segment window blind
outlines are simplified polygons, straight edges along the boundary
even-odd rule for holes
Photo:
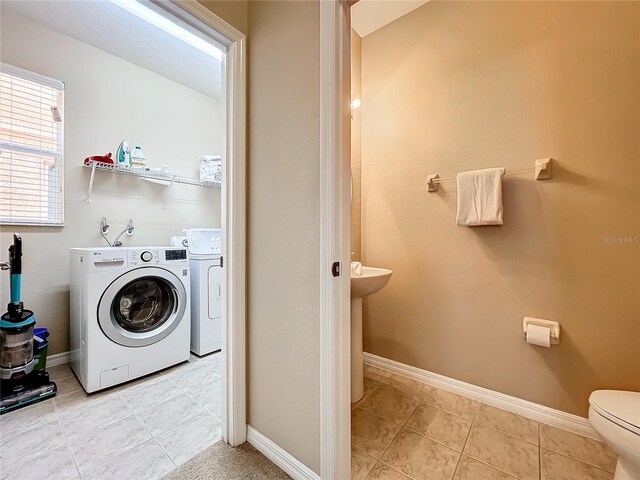
[[[64,83],[8,64],[1,64],[0,69],[0,224],[42,225],[62,225],[64,220],[63,177],[63,107]]]

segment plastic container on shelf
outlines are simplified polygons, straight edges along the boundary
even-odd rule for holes
[[[137,146],[133,150],[131,154],[130,166],[133,168],[137,167],[144,168],[146,165],[146,159],[141,147]]]

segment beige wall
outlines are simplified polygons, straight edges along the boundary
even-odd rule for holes
[[[198,0],[201,4],[241,32],[246,34],[248,30],[247,20],[248,4],[247,0]]]
[[[361,261],[361,109],[352,110],[351,133],[351,164],[352,186],[351,213],[351,260],[356,261]],[[361,98],[362,93],[361,84],[361,37],[351,28],[351,99]]]
[[[316,472],[320,464],[319,403],[319,74],[319,8],[317,2],[263,1],[239,2],[202,2],[205,6],[247,34],[248,56],[248,230],[247,234],[248,304],[247,325],[248,423]],[[246,27],[243,31],[233,19],[244,14]],[[229,4],[234,11],[227,11],[219,4]]]
[[[639,237],[640,225],[640,2],[431,2],[362,39],[363,104],[362,109],[362,259],[368,264],[395,270],[388,287],[369,299],[365,327],[365,351],[572,413],[586,415],[589,392],[598,388],[640,390],[638,343],[640,339],[640,244],[604,244],[603,237]],[[509,170],[532,167],[535,158],[556,158],[553,180],[534,182],[531,172],[504,178],[505,226],[472,228],[455,226],[455,182],[442,184],[438,193],[428,193],[423,181],[429,172],[452,178],[459,171],[503,165]],[[558,320],[562,327],[562,344],[546,349],[529,345],[522,340],[521,322],[524,315]]]
[[[193,226],[220,226],[220,190],[183,185],[172,187],[167,209],[162,209],[163,187],[133,178],[97,172],[92,203],[85,203],[90,171],[81,167],[84,157],[116,151],[121,140],[127,138],[131,146],[141,145],[151,167],[169,166],[173,172],[193,176],[199,175],[199,154],[221,153],[224,146],[224,113],[220,102],[88,45],[44,27],[16,14],[3,11],[1,22],[1,61],[65,81],[65,227],[3,227],[0,239],[0,258],[6,259],[12,231],[21,231],[24,241],[24,276],[23,299],[27,307],[36,313],[38,324],[51,330],[49,354],[69,351],[69,247],[106,246],[97,226],[104,215],[111,225],[110,239],[124,228],[130,218],[134,220],[135,232],[132,237],[124,236],[124,245],[166,245],[172,235],[180,234],[182,228]],[[8,299],[6,272],[2,272],[1,307],[4,311]]]
[[[249,50],[248,216],[248,422],[317,473],[320,465],[319,403],[319,249],[319,6],[318,2],[259,1],[249,3]]]

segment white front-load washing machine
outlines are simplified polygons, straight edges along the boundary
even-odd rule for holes
[[[71,249],[70,302],[70,317],[71,365],[84,388],[89,393],[116,385],[160,370],[187,360],[190,354],[190,274],[187,248],[161,247],[118,247],[114,248],[83,248]]]

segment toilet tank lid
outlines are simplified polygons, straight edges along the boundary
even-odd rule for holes
[[[623,426],[628,425],[636,428],[640,428],[640,392],[608,390],[599,390],[593,392],[589,398],[589,402],[592,407],[611,420]]]

